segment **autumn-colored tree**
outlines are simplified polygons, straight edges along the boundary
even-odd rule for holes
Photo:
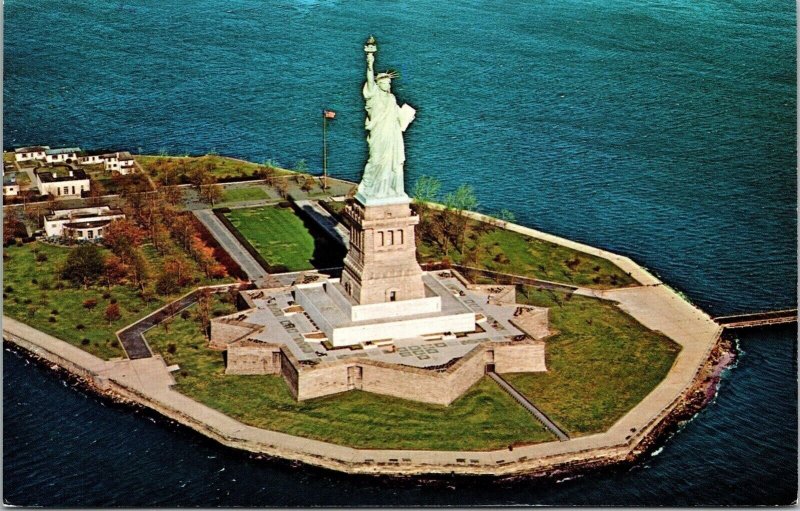
[[[196,235],[196,230],[189,216],[185,214],[178,214],[172,218],[170,223],[168,225],[172,236],[184,250],[189,250],[190,248],[192,237]]]
[[[22,228],[23,225],[19,218],[15,209],[10,208],[4,213],[3,224],[3,244],[8,245],[15,237]]]
[[[89,192],[88,205],[95,207],[104,205],[104,201],[103,196],[107,193],[105,188],[100,181],[92,180],[91,185]]]
[[[180,203],[183,199],[183,192],[181,188],[177,186],[163,186],[159,188],[159,192],[162,196],[164,201],[165,202],[174,206]]]
[[[284,179],[280,179],[275,181],[274,187],[278,193],[281,198],[287,198],[288,194],[288,189],[289,189],[287,181]]]
[[[165,259],[163,266],[163,271],[175,275],[179,287],[185,286],[191,282],[192,278],[192,268],[189,262],[183,256],[175,255]]]
[[[119,219],[111,222],[104,230],[103,242],[112,252],[120,257],[126,263],[130,265],[131,253],[136,247],[140,246],[146,235],[145,231],[139,227],[133,221],[126,219]]]
[[[212,296],[210,290],[206,288],[202,288],[199,292],[197,307],[195,315],[197,320],[200,324],[202,332],[210,339],[210,325],[212,302]]]
[[[143,293],[145,289],[145,284],[150,274],[150,269],[148,261],[140,249],[136,248],[130,252],[131,258],[130,258],[128,275],[134,285],[138,287]]]
[[[121,318],[121,314],[120,309],[118,303],[111,303],[105,308],[104,316],[108,323],[111,323]]]
[[[222,186],[218,184],[203,184],[200,188],[200,196],[202,200],[209,203],[213,206],[217,202],[221,200],[224,194],[224,190]]]
[[[103,276],[106,284],[109,288],[113,285],[120,284],[127,276],[129,272],[129,266],[123,262],[123,260],[117,255],[112,254],[105,258]]]
[[[170,235],[169,231],[161,219],[152,225],[150,238],[155,249],[162,255],[168,252]]]
[[[307,193],[311,191],[313,188],[315,183],[314,182],[314,178],[311,176],[306,176],[301,187],[302,190]]]

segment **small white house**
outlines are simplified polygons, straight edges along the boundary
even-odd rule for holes
[[[107,206],[99,207],[78,208],[55,210],[49,215],[45,215],[44,227],[47,236],[63,237],[81,240],[89,240],[103,237],[104,230],[111,221],[126,218],[120,209],[113,209]]]
[[[68,196],[81,196],[82,192],[90,190],[90,180],[86,173],[81,169],[62,172],[36,171],[37,186],[41,195],[51,194],[57,197]]]
[[[78,158],[78,154],[81,150],[76,147],[69,148],[47,149],[45,152],[46,162],[50,163],[77,162]]]
[[[105,154],[86,154],[78,157],[78,164],[85,165],[100,164],[104,164],[104,158]]]
[[[15,159],[17,162],[36,161],[36,160],[43,161],[46,159],[46,151],[50,149],[49,146],[32,146],[28,147],[23,147],[15,149]]]
[[[16,180],[16,173],[11,173],[3,175],[3,196],[14,196],[19,195],[20,189],[18,184]]]
[[[134,169],[135,164],[133,156],[129,152],[125,151],[123,152],[119,152],[103,155],[105,163],[105,170],[109,170],[118,172],[123,175],[126,175]]]

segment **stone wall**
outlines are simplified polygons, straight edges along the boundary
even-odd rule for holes
[[[314,367],[300,367],[287,377],[286,367],[282,374],[299,401],[355,389],[416,401],[441,405],[449,405],[461,396],[485,374],[486,364],[494,363],[496,372],[518,372],[545,371],[545,343],[540,341],[489,344],[475,349],[445,371],[436,371],[369,360],[356,360]]]
[[[210,347],[218,349],[223,349],[232,342],[244,337],[260,328],[260,326],[246,323],[229,323],[225,318],[231,318],[240,314],[239,312],[232,315],[213,319],[211,323]]]
[[[541,341],[526,341],[528,342],[513,343],[495,347],[494,357],[495,371],[499,373],[522,372],[542,372],[547,370],[545,362],[545,342]]]
[[[280,352],[280,347],[275,345],[268,345],[263,343],[249,342],[235,342],[227,348],[227,353],[226,374],[250,375],[267,374],[279,374],[281,370],[280,358],[276,361],[274,355]]]

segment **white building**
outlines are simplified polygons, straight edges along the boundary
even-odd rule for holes
[[[69,148],[47,149],[45,151],[46,162],[50,163],[77,162],[78,158],[78,154],[81,150],[76,147]]]
[[[103,164],[104,162],[104,158],[106,155],[102,153],[92,154],[87,153],[78,157],[78,164],[84,165]]]
[[[90,179],[82,169],[70,170],[64,173],[45,171],[36,171],[36,178],[37,184],[40,194],[44,195],[51,194],[57,197],[68,196],[81,196],[82,192],[90,190]]]
[[[133,156],[129,152],[125,151],[123,152],[119,152],[103,155],[105,163],[105,170],[109,170],[118,172],[123,175],[126,175],[132,171],[135,165]]]
[[[3,176],[3,196],[15,196],[19,194],[20,190],[19,186],[16,180],[16,173],[10,173]]]
[[[44,161],[46,158],[46,151],[50,149],[49,146],[32,146],[28,147],[23,147],[15,149],[15,159],[17,162],[34,161],[39,160]]]
[[[112,221],[126,218],[120,209],[113,209],[107,206],[66,209],[54,211],[45,217],[44,227],[47,236],[65,237],[83,240],[102,238],[105,227]]]

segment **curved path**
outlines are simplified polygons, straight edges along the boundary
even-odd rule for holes
[[[172,378],[161,356],[136,360],[104,361],[62,341],[5,316],[3,325],[4,337],[52,361],[88,378],[98,386],[143,404],[228,446],[301,461],[314,465],[355,473],[417,474],[430,473],[510,474],[542,469],[564,463],[593,460],[623,459],[678,403],[707,359],[721,331],[721,327],[702,311],[693,306],[641,268],[620,264],[631,260],[612,255],[615,262],[649,284],[644,286],[602,291],[580,288],[575,293],[618,302],[619,306],[649,328],[660,331],[682,346],[673,367],[663,381],[642,401],[606,432],[560,441],[517,447],[513,451],[505,450],[470,452],[446,451],[357,449],[248,426],[174,390]],[[607,252],[593,249],[592,253],[611,259]]]

